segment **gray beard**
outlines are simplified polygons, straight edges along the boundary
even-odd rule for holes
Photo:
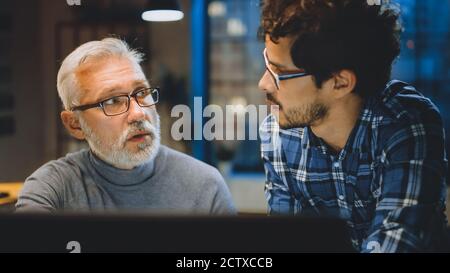
[[[159,150],[160,144],[160,125],[159,116],[157,113],[155,119],[155,127],[147,121],[139,121],[132,124],[130,126],[121,136],[114,140],[112,144],[106,145],[90,127],[86,123],[80,115],[79,119],[81,128],[85,134],[85,137],[93,153],[101,159],[114,167],[122,169],[131,169],[135,167],[146,163],[153,160],[156,156]],[[130,132],[134,130],[143,130],[150,131],[150,140],[143,143],[138,144],[139,152],[130,152],[125,147],[126,142]]]

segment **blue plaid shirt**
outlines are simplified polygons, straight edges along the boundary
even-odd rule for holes
[[[344,148],[337,154],[333,154],[322,140],[313,134],[309,127],[281,130],[274,116],[269,114],[260,127],[261,151],[266,173],[265,191],[269,206],[269,215],[282,214],[339,217],[347,222],[354,247],[360,252],[404,252],[432,250],[446,224],[445,209],[446,188],[445,181],[447,162],[445,152],[443,123],[439,112],[430,100],[426,98],[411,86],[399,81],[391,81],[380,95],[366,100],[358,120]]]

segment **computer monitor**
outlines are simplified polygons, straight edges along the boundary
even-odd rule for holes
[[[291,217],[242,216],[232,217],[130,215],[120,214],[56,214],[0,214],[0,225],[2,233],[0,252],[70,252],[77,248],[82,252],[101,252],[166,253],[291,253],[314,252],[353,252],[348,232],[344,221],[338,219]]]

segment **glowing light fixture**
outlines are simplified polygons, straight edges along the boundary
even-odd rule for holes
[[[142,13],[141,18],[146,21],[161,22],[177,21],[182,19],[184,17],[184,13],[181,11],[180,6],[177,0],[149,0],[145,11]]]

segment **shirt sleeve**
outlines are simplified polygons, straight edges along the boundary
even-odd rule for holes
[[[27,178],[22,189],[19,194],[17,203],[15,204],[16,212],[55,212],[60,206],[60,195],[57,186],[59,177],[50,165],[45,165],[32,174],[31,176]]]
[[[436,236],[445,224],[445,218],[444,214],[446,189],[445,180],[447,165],[442,125],[434,123],[416,124],[397,131],[387,141],[379,167],[379,195],[377,199],[375,213],[368,236],[362,244],[362,252],[422,252],[428,250]]]

